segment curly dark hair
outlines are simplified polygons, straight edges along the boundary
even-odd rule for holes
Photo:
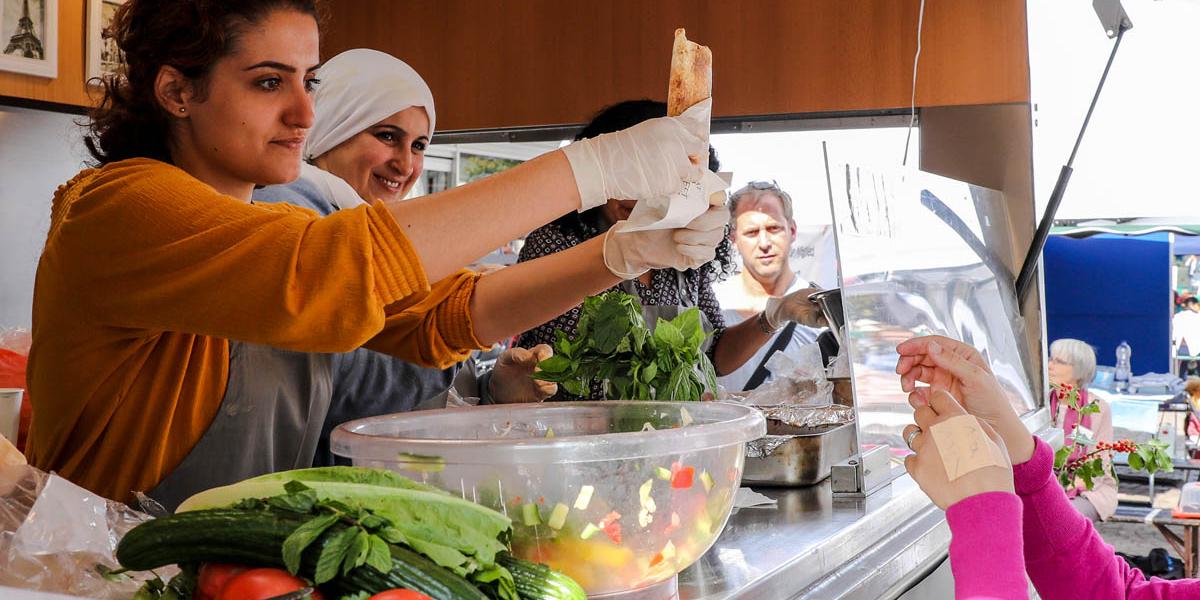
[[[577,141],[628,128],[647,120],[668,115],[666,102],[642,99],[623,101],[601,109],[574,139]],[[603,205],[580,213],[571,212],[553,221],[562,231],[588,239],[606,231],[612,224],[607,223],[603,213]],[[733,255],[732,245],[729,240],[727,224],[725,237],[716,249],[716,259],[700,268],[709,282],[725,279],[737,270]],[[720,162],[715,149],[709,145],[708,169],[714,172],[720,170]]]
[[[169,118],[155,97],[155,81],[162,66],[172,66],[193,82],[201,95],[214,65],[219,59],[232,53],[241,34],[250,26],[259,23],[275,10],[294,10],[320,19],[314,0],[130,0],[118,8],[105,35],[113,38],[124,57],[122,74],[99,78],[104,93],[101,101],[89,114],[84,142],[98,166],[138,156],[171,163],[169,147]]]

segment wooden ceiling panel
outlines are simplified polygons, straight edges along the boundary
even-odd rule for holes
[[[715,113],[719,116],[890,109],[909,106],[919,0],[617,0],[584,2],[569,0],[338,0],[330,3],[323,43],[325,57],[352,47],[373,47],[400,57],[424,75],[437,97],[440,129],[473,129],[582,122],[603,105],[629,98],[664,98],[673,30],[685,26],[689,38],[713,48]],[[1024,0],[927,0],[917,100],[922,107],[1022,102],[1030,98]]]

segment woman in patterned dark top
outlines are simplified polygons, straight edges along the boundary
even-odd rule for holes
[[[773,335],[752,319],[727,328],[713,289],[713,283],[733,273],[735,268],[730,241],[726,238],[717,248],[715,260],[699,268],[679,273],[673,270],[651,270],[631,283],[644,306],[697,306],[707,318],[714,330],[708,352],[719,375],[731,372],[747,361]],[[532,232],[527,238],[519,256],[520,263],[568,249],[604,233],[618,221],[627,219],[637,202],[633,200],[610,199],[605,205],[580,213],[572,212]],[[602,110],[575,139],[583,139],[622,129],[652,118],[666,115],[666,103],[648,100],[624,101]],[[516,345],[523,347],[532,347],[542,343],[554,345],[556,329],[575,335],[581,308],[577,306],[549,322],[521,334]],[[720,167],[714,150],[709,148],[709,169],[716,172]],[[599,385],[592,388],[591,399],[603,399],[603,392]],[[561,388],[557,399],[571,399]]]

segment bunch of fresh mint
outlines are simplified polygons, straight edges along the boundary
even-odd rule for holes
[[[652,332],[646,325],[641,306],[636,297],[619,291],[611,291],[604,294],[587,298],[583,305],[576,335],[571,339],[561,330],[557,331],[554,356],[541,362],[534,378],[559,383],[569,394],[587,396],[594,381],[603,383],[606,397],[616,399],[696,401],[707,391],[717,391],[715,368],[701,347],[708,336],[703,327],[698,308],[688,308],[673,319],[659,319]]]

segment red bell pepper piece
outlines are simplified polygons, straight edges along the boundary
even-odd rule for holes
[[[688,466],[680,468],[674,472],[671,482],[672,488],[677,489],[687,489],[692,487],[694,478],[694,467]]]

